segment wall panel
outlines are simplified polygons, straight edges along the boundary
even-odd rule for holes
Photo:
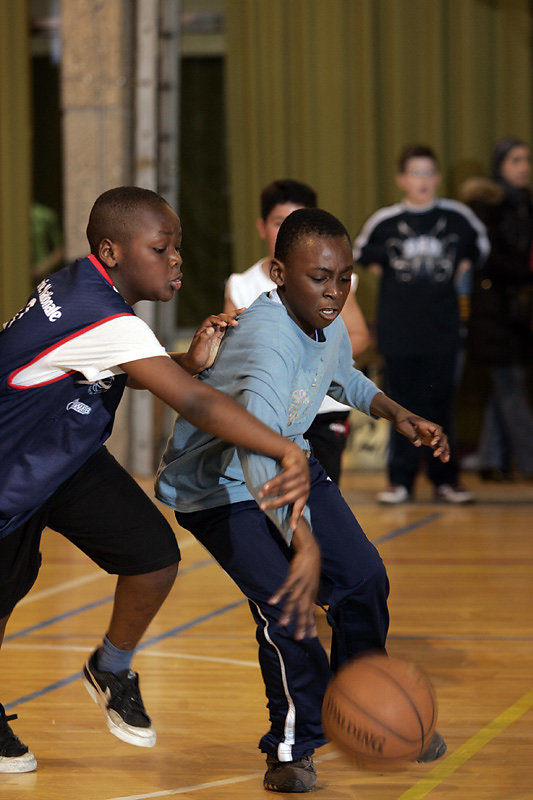
[[[31,138],[29,25],[27,2],[23,1],[14,3],[1,0],[0,5],[0,324],[10,318],[25,303],[31,287],[31,240],[30,217],[31,189]]]
[[[273,178],[291,176],[308,182],[318,190],[320,204],[339,215],[354,234],[373,209],[398,198],[393,176],[398,152],[407,141],[424,141],[433,145],[442,159],[445,192],[454,194],[461,179],[487,167],[492,143],[498,137],[512,132],[531,141],[533,131],[531,46],[533,5],[527,0],[255,0],[230,0],[226,1],[228,45],[227,91],[234,247],[234,268],[240,271],[263,253],[254,228],[260,189]]]

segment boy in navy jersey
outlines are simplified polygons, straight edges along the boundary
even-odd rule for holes
[[[377,549],[370,543],[337,488],[310,453],[311,487],[309,503],[295,529],[285,509],[262,512],[256,501],[258,489],[274,472],[273,461],[206,435],[182,418],[178,418],[160,465],[156,487],[157,497],[175,509],[177,520],[201,542],[246,595],[256,624],[260,663],[268,702],[270,725],[258,745],[268,760],[263,786],[269,791],[304,792],[312,790],[317,781],[312,752],[325,743],[321,722],[322,699],[331,673],[356,654],[385,648],[388,625],[388,579]],[[340,314],[350,290],[353,265],[349,235],[337,218],[319,208],[293,210],[280,226],[270,270],[275,289],[262,293],[240,317],[240,327],[227,333],[213,368],[203,372],[199,379],[231,395],[276,430],[304,448],[309,448],[304,436],[326,394],[364,412],[390,420],[409,443],[430,445],[435,458],[448,461],[448,444],[441,428],[398,405],[353,366],[350,339]],[[332,627],[331,663],[318,639],[312,613],[300,629],[290,620],[277,587],[288,570],[301,570],[300,553],[290,553],[294,537],[307,539],[311,525],[318,544],[322,566],[317,587],[308,591],[328,608],[328,620]],[[419,760],[431,761],[443,755],[447,746],[437,732]]]
[[[92,207],[87,232],[92,254],[42,281],[26,305],[0,332],[0,604],[0,643],[12,609],[34,584],[40,565],[39,542],[45,525],[63,534],[106,571],[119,575],[111,621],[103,645],[92,654],[83,671],[84,685],[101,708],[111,733],[132,744],[151,748],[157,737],[142,703],[137,674],[130,669],[134,649],[174,583],[180,553],[171,527],[145,494],[102,446],[111,432],[115,411],[126,384],[147,388],[200,428],[246,448],[253,448],[281,463],[279,474],[263,487],[262,500],[266,508],[292,503],[295,525],[310,489],[307,461],[301,449],[272,431],[223,394],[190,377],[207,365],[226,327],[237,324],[231,317],[210,317],[198,330],[188,353],[168,356],[146,324],[135,315],[131,306],[141,299],[168,301],[181,286],[181,228],[179,218],[160,195],[137,187],[118,187],[102,194]],[[4,708],[0,704],[0,772],[27,772],[36,768],[36,758],[11,730]],[[297,596],[293,584],[284,587],[297,611],[306,615],[312,599]],[[318,565],[303,552],[303,570],[315,575]]]

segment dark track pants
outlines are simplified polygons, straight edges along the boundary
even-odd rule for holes
[[[295,641],[294,627],[280,628],[281,605],[270,606],[268,600],[285,580],[291,553],[276,528],[252,500],[192,513],[175,512],[177,520],[201,542],[236,583],[248,599],[256,624],[260,663],[268,700],[270,730],[260,739],[259,748],[283,761],[299,759],[325,743],[321,722],[321,707],[325,689],[333,671],[350,657],[368,650],[384,649],[389,620],[387,607],[388,581],[385,568],[375,547],[369,542],[336,486],[315,459],[310,462],[312,484],[309,501],[313,530],[321,549],[322,567],[319,602],[328,607],[328,620],[332,627],[331,670],[325,651],[317,638]]]
[[[404,486],[411,491],[422,460],[424,458],[428,477],[435,486],[457,483],[458,468],[453,449],[453,433],[452,429],[454,400],[456,387],[457,351],[426,356],[400,357],[385,357],[385,390],[389,397],[412,412],[440,425],[450,440],[451,451],[450,460],[444,463],[434,457],[428,448],[415,448],[410,441],[391,426],[388,461],[388,475],[390,484]]]

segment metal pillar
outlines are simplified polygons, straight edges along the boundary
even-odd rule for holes
[[[178,110],[179,20],[180,0],[137,0],[136,49],[137,60],[136,69],[134,160],[135,185],[155,190],[164,195],[171,205],[176,206],[178,179],[177,159],[178,145]],[[148,392],[133,392],[131,403],[131,433],[130,468],[135,474],[149,476],[153,474],[155,442],[154,397]],[[154,303],[144,301],[136,305],[135,312],[152,327],[168,347],[175,331],[174,314],[170,303],[157,308]]]

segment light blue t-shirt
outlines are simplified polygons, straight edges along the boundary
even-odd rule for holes
[[[325,341],[313,340],[290,318],[284,306],[263,293],[239,318],[239,325],[226,333],[213,367],[203,372],[198,378],[227,394],[267,425],[304,449],[310,449],[304,437],[326,394],[367,414],[373,397],[379,390],[375,384],[354,367],[350,342],[344,321],[339,317],[323,331]],[[156,481],[156,495],[163,502],[180,512],[191,512],[252,499],[258,500],[258,493],[266,481],[280,472],[280,465],[274,460],[228,443],[198,429],[179,416],[160,463]],[[290,525],[291,508],[286,506],[280,509],[270,509],[266,512],[289,543],[292,536]]]

